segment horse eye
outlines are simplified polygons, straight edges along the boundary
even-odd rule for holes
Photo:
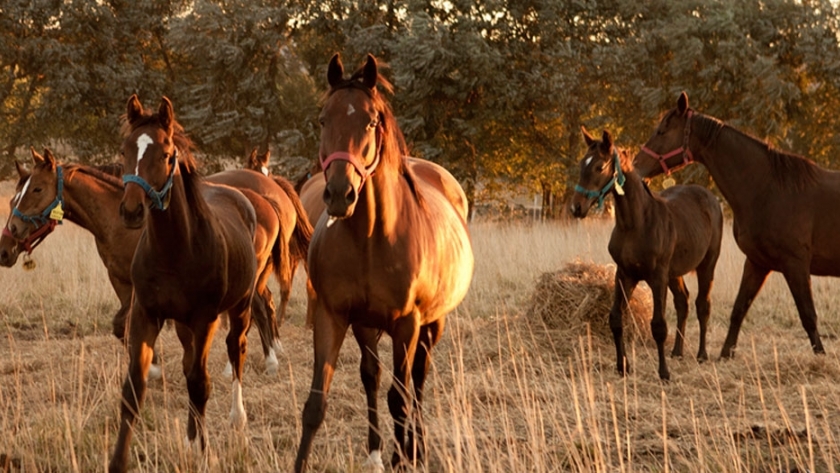
[[[43,189],[39,187],[35,187],[33,190],[34,193],[40,193],[42,190]]]
[[[324,118],[319,118],[319,124],[322,128],[323,127],[325,126],[325,122]]]
[[[369,129],[375,129],[378,125],[379,123],[377,119],[374,119],[369,123],[368,128]]]

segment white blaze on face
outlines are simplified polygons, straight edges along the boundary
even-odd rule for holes
[[[587,158],[584,163],[587,168],[593,160],[593,157],[591,156]]]
[[[352,104],[348,104],[348,109],[347,114],[348,116],[352,115],[356,111]]]
[[[269,170],[266,166],[262,166],[261,169],[262,173],[266,176],[269,176]]]
[[[14,201],[16,207],[20,202],[26,193],[31,182],[31,176],[30,176],[25,183],[21,191],[15,196],[15,200]]]
[[[144,133],[138,137],[136,142],[138,151],[137,154],[137,162],[135,170],[135,175],[139,175],[139,165],[144,156],[144,154],[148,146],[154,142],[148,135]]]

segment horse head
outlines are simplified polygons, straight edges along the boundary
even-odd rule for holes
[[[657,126],[654,135],[648,140],[634,159],[634,167],[642,177],[652,177],[663,173],[669,174],[673,171],[693,162],[694,158],[689,148],[690,143],[691,119],[693,112],[690,108],[687,94],[683,91],[678,99],[676,108],[666,113]]]
[[[258,155],[258,150],[255,146],[248,158],[248,162],[246,164],[246,169],[250,169],[261,173],[267,176],[271,174],[269,166],[270,160],[270,150],[266,150],[266,152]]]
[[[597,201],[600,207],[606,195],[614,188],[619,188],[625,182],[618,151],[615,147],[609,133],[604,130],[600,141],[589,134],[585,128],[581,128],[587,147],[587,151],[579,163],[580,169],[579,181],[575,188],[575,192],[572,198],[571,209],[572,214],[578,218],[584,218],[593,204]]]
[[[162,98],[157,115],[144,110],[137,96],[132,94],[127,104],[127,108],[124,138],[121,149],[125,170],[128,174],[124,174],[125,191],[120,206],[120,217],[127,228],[139,228],[143,225],[146,207],[158,210],[166,210],[169,204],[173,179],[178,167],[178,155],[173,135],[175,128],[174,112],[171,102],[166,97]]]
[[[13,266],[22,249],[30,252],[63,218],[63,199],[62,192],[63,184],[62,171],[50,150],[46,148],[42,156],[31,147],[32,162],[31,171],[27,171],[20,163],[16,162],[19,179],[14,197],[10,201],[11,212],[0,240],[0,266]]]
[[[338,218],[346,218],[352,216],[363,185],[378,166],[382,149],[383,112],[378,106],[376,85],[379,80],[376,59],[369,54],[363,68],[348,79],[344,79],[344,68],[337,53],[330,61],[327,73],[330,91],[320,115],[321,135],[319,155],[326,181],[323,197],[329,215]]]

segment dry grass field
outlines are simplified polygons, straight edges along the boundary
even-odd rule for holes
[[[435,353],[424,406],[429,454],[423,472],[638,472],[833,472],[840,469],[840,345],[836,339],[840,329],[840,281],[815,277],[813,285],[827,356],[813,355],[783,279],[775,273],[758,297],[744,325],[735,360],[717,361],[744,261],[728,230],[716,275],[709,346],[713,362],[698,364],[694,359],[698,329],[693,310],[687,329],[687,358],[669,360],[673,380],[664,384],[656,378],[656,354],[649,335],[629,345],[633,373],[624,379],[615,374],[612,341],[587,333],[586,324],[550,327],[528,312],[536,284],[542,273],[558,271],[571,261],[610,264],[606,248],[612,223],[602,220],[523,226],[479,223],[471,227],[477,267],[471,290],[461,307],[450,316],[447,331]],[[90,472],[104,470],[116,436],[120,385],[127,367],[126,353],[111,334],[110,320],[118,305],[89,234],[72,224],[64,224],[35,252],[36,270],[0,268],[0,471]],[[311,378],[311,332],[304,327],[305,300],[301,273],[297,280],[287,322],[281,329],[284,345],[279,376],[265,376],[256,331],[252,331],[244,382],[244,397],[249,423],[244,433],[229,429],[230,386],[221,376],[225,361],[222,332],[217,336],[210,362],[214,388],[208,407],[209,448],[205,456],[188,452],[184,445],[187,398],[184,378],[180,371],[180,349],[173,330],[165,328],[158,343],[164,358],[165,381],[152,381],[132,448],[132,467],[137,471],[209,471],[238,472],[291,471],[299,437],[301,412]],[[366,438],[365,402],[358,371],[359,352],[351,335],[344,344],[325,422],[314,445],[311,471],[362,472]],[[384,375],[380,403],[386,458],[390,458],[392,428],[384,399],[389,382]],[[388,340],[380,347],[386,374],[391,364]],[[0,190],[4,214],[10,190],[6,183]],[[673,338],[674,312],[669,307],[668,320]],[[585,314],[591,320],[605,319],[605,314]],[[688,276],[689,289],[696,293],[694,277]]]

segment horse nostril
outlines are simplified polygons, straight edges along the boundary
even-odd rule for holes
[[[327,185],[324,190],[323,194],[323,198],[324,202],[329,202],[331,198],[331,192],[329,186],[330,185]]]
[[[356,195],[355,191],[351,186],[351,189],[350,187],[345,195],[345,199],[348,204],[350,204],[354,203],[356,199]]]

